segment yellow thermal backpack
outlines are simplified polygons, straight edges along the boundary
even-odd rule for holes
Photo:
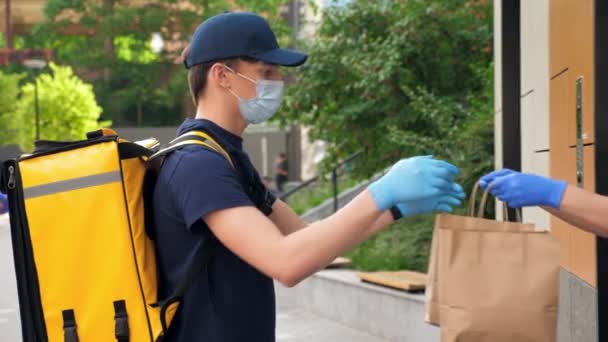
[[[194,278],[204,267],[211,253],[213,243],[199,250],[197,261],[183,276],[183,280],[171,297],[161,300],[157,296],[157,267],[153,242],[146,230],[146,225],[151,225],[149,211],[144,209],[144,200],[150,198],[158,167],[167,153],[187,145],[198,144],[223,155],[232,164],[230,157],[217,142],[204,132],[192,131],[182,135],[160,150],[155,139],[135,143],[119,137],[111,130],[105,129],[87,134],[87,140],[72,142],[38,141],[34,153],[3,162],[0,182],[2,191],[9,195],[11,234],[21,316],[23,342],[161,341],[183,295]]]

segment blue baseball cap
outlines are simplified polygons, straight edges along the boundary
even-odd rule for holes
[[[307,59],[308,55],[296,51],[280,48],[275,35],[266,20],[257,14],[242,12],[229,12],[210,17],[200,24],[193,35],[190,45],[190,54],[185,58],[184,63],[187,69],[195,65],[206,63],[217,60],[241,57],[248,57],[272,64],[291,67],[302,65]]]

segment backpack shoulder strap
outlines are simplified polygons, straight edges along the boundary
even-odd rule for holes
[[[153,162],[162,158],[169,153],[189,145],[201,145],[208,149],[216,152],[223,156],[230,164],[234,169],[234,164],[229,154],[218,142],[205,132],[198,130],[194,130],[185,133],[179,136],[151,156],[149,157],[149,161]]]
[[[175,305],[179,305],[186,293],[193,283],[196,278],[204,269],[213,255],[217,242],[216,238],[211,234],[208,238],[203,240],[197,248],[192,263],[180,278],[175,288],[168,298],[160,300],[156,303],[151,304],[151,306],[160,308],[160,318],[162,330],[162,336],[167,336],[170,323],[167,319],[167,312],[169,308]],[[179,136],[148,158],[148,162],[155,168],[159,169],[165,156],[169,153],[189,145],[200,145],[221,155],[228,161],[234,170],[234,164],[229,154],[218,142],[205,132],[198,130],[194,130],[185,133]]]
[[[159,301],[159,302],[150,304],[151,307],[158,308],[160,309],[160,319],[162,330],[162,336],[167,336],[170,325],[170,321],[167,321],[167,315],[168,311],[172,306],[180,304],[189,288],[190,288],[199,274],[202,273],[212,257],[216,248],[217,240],[211,233],[208,238],[200,242],[200,244],[197,248],[191,265],[186,270],[178,282],[175,288],[168,298]]]

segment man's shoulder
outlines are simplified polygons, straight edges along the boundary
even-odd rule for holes
[[[230,163],[225,156],[218,152],[202,146],[194,145],[188,146],[174,152],[168,156],[166,162],[176,168],[183,169],[196,169],[202,172],[201,168],[226,169],[231,169]]]
[[[159,180],[173,184],[191,181],[192,179],[211,178],[219,176],[232,175],[234,172],[231,165],[225,157],[219,153],[200,146],[192,145],[194,146],[188,146],[173,152],[166,157],[161,169]]]

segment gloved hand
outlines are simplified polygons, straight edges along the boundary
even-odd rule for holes
[[[451,191],[453,189],[454,179],[460,171],[458,168],[444,161],[436,160],[429,156],[420,156],[401,160],[394,165],[387,174],[371,184],[368,188],[376,205],[380,211],[384,211],[399,203],[417,200],[429,199]]]
[[[481,178],[480,183],[480,187],[485,190],[487,187],[490,193],[513,208],[519,208],[529,206],[544,206],[554,208],[559,208],[567,185],[566,181],[552,179],[537,175],[517,172],[507,169],[497,171],[493,172]]]
[[[7,196],[1,193],[0,194],[0,214],[4,214],[4,213],[8,212],[8,200]]]
[[[488,184],[489,184],[497,178],[498,178],[512,174],[516,173],[518,172],[508,169],[505,168],[500,170],[494,171],[485,175],[480,179],[479,184],[482,189],[485,190]]]
[[[453,212],[453,207],[462,205],[462,200],[465,198],[465,194],[461,186],[457,184],[453,184],[452,191],[435,196],[427,199],[415,200],[399,203],[396,205],[399,210],[402,217],[426,213],[439,212]]]

